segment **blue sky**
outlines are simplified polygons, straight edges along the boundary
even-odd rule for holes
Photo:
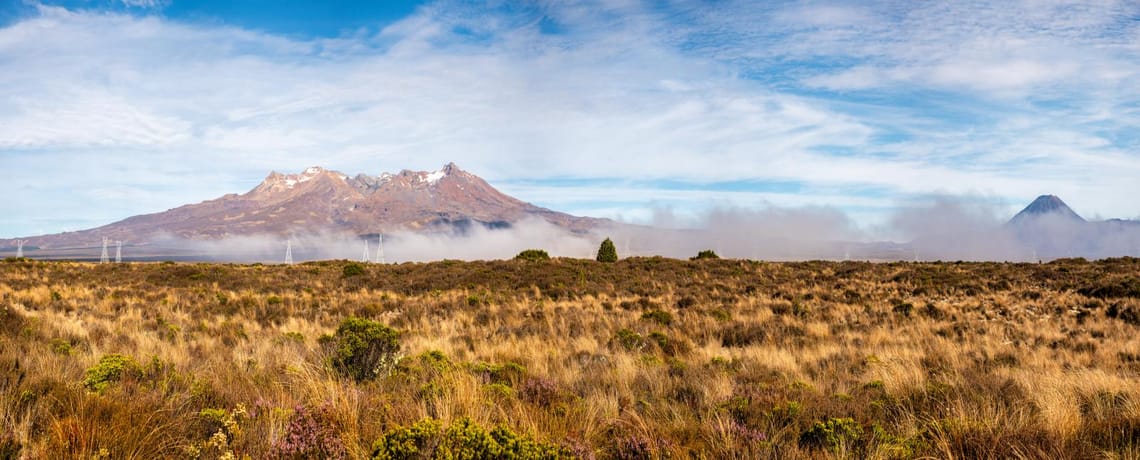
[[[251,189],[271,170],[295,172],[316,164],[351,174],[436,169],[451,160],[522,200],[578,214],[647,221],[664,209],[685,217],[716,207],[761,208],[833,207],[868,229],[889,220],[893,210],[940,195],[967,196],[1011,214],[1039,194],[1056,193],[1086,217],[1140,217],[1140,4],[1128,1],[889,2],[583,1],[547,2],[434,2],[90,0],[0,3],[0,154],[7,176],[0,183],[0,238],[80,229]]]

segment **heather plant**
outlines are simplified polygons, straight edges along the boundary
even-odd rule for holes
[[[398,332],[378,322],[361,318],[349,317],[342,322],[334,335],[326,343],[331,345],[332,351],[331,363],[336,370],[358,382],[374,379],[379,375],[388,373],[398,361],[401,348]]]
[[[520,398],[531,403],[544,407],[549,407],[553,405],[558,398],[558,390],[557,383],[550,379],[538,377],[530,377],[523,383],[519,393]]]
[[[274,441],[270,450],[269,459],[296,460],[316,458],[325,459],[342,459],[347,457],[347,451],[343,441],[339,436],[340,428],[337,424],[330,408],[326,406],[321,406],[314,410],[309,410],[304,406],[298,405],[290,417],[283,436],[279,440]]]

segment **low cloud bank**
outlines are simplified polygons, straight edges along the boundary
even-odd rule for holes
[[[1068,257],[1098,258],[1140,255],[1140,223],[1129,221],[1078,222],[1046,214],[1012,226],[1000,207],[979,198],[945,196],[898,208],[882,227],[861,228],[839,209],[828,207],[788,208],[773,206],[760,209],[714,208],[694,220],[682,222],[668,209],[659,210],[650,225],[617,224],[587,234],[573,233],[539,219],[524,220],[508,228],[490,229],[477,226],[450,233],[398,232],[384,235],[383,260],[389,263],[451,259],[469,260],[510,258],[524,249],[541,248],[556,257],[592,258],[601,240],[609,236],[615,242],[620,256],[662,256],[684,258],[708,248],[725,257],[770,260],[925,260],[1034,261]],[[287,240],[277,235],[188,242],[169,239],[157,244],[211,260],[241,262],[284,262]],[[363,260],[366,241],[355,235],[314,233],[295,235],[291,240],[293,261],[332,259]],[[374,237],[368,240],[369,260],[377,260],[378,240]]]

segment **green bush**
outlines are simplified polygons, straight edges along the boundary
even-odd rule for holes
[[[606,238],[601,244],[597,253],[596,260],[600,262],[616,262],[618,259],[616,248],[614,244],[610,238]]]
[[[671,325],[673,321],[673,317],[669,312],[659,309],[655,309],[643,313],[641,317],[643,319],[649,320],[665,326]]]
[[[515,260],[531,261],[536,262],[549,260],[550,258],[549,254],[544,250],[538,249],[527,249],[515,256]]]
[[[801,434],[799,441],[801,445],[811,448],[825,448],[834,452],[847,452],[855,441],[863,435],[863,428],[851,418],[830,418],[824,421],[817,422],[809,429]]]
[[[514,362],[509,362],[498,365],[480,362],[472,365],[471,370],[473,374],[479,377],[486,383],[497,383],[512,386],[522,381],[527,372],[525,366]]]
[[[456,460],[511,459],[551,459],[572,458],[568,452],[556,445],[536,441],[528,437],[518,435],[504,427],[497,427],[489,431],[466,418],[458,420],[445,428],[440,421],[426,417],[407,428],[397,427],[390,430],[373,444],[372,458],[377,460],[398,459],[452,459]]]
[[[332,348],[331,364],[339,372],[359,382],[369,380],[392,369],[398,361],[400,348],[398,332],[378,322],[359,318],[351,317],[344,320],[331,338],[324,340],[325,345]]]
[[[354,262],[350,262],[345,265],[342,270],[343,277],[347,278],[362,275],[365,273],[365,268],[362,264]]]
[[[72,352],[72,347],[71,343],[67,340],[60,338],[52,339],[50,343],[52,351],[57,354],[64,355],[70,355]]]
[[[631,351],[639,351],[645,347],[647,343],[643,336],[627,328],[623,328],[615,333],[614,340],[624,348]]]
[[[103,356],[96,365],[87,369],[85,375],[84,386],[91,391],[102,392],[113,383],[118,382],[126,378],[140,378],[143,373],[142,367],[132,357],[119,354],[109,354]]]
[[[690,260],[718,259],[721,258],[712,250],[705,249],[707,250],[700,250],[696,256],[690,258]]]

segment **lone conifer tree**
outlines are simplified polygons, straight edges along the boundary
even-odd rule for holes
[[[616,248],[614,244],[610,238],[606,238],[601,244],[596,257],[596,260],[600,262],[616,262],[618,259]]]

